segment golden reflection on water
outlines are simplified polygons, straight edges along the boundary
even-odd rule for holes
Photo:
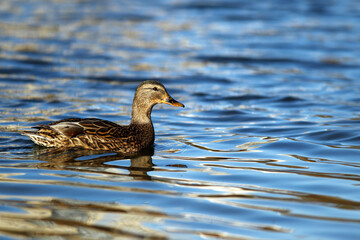
[[[106,239],[120,237],[124,237],[141,238],[145,236],[154,237],[161,239],[165,236],[160,232],[145,226],[144,223],[149,222],[156,222],[161,223],[167,216],[162,213],[148,207],[142,206],[140,207],[123,205],[118,203],[114,204],[110,204],[89,202],[84,202],[72,200],[44,198],[39,197],[31,199],[31,200],[0,200],[0,203],[17,209],[17,213],[4,212],[0,213],[0,232],[17,237],[44,237],[48,236],[71,237],[76,237],[92,239]]]
[[[104,239],[109,239],[121,237],[132,238],[154,237],[158,239],[163,239],[165,234],[143,225],[147,222],[161,222],[166,215],[151,207],[143,206],[131,206],[114,203],[114,204],[78,201],[70,199],[59,199],[48,197],[37,197],[25,196],[23,201],[21,196],[15,196],[1,195],[0,204],[13,207],[17,211],[5,212],[0,212],[0,231],[15,237],[44,237],[49,236],[74,237]],[[147,181],[152,179],[147,173],[153,169],[151,156],[154,149],[149,150],[146,155],[135,156],[131,158],[131,165],[127,167],[112,166],[106,163],[111,161],[125,159],[129,157],[116,154],[108,154],[96,151],[66,150],[49,149],[35,146],[32,153],[32,158],[43,162],[31,164],[34,168],[57,170],[69,170],[82,172],[82,177],[87,179],[113,181],[124,181],[130,177],[136,180]],[[55,180],[27,179],[15,178],[22,174],[1,174],[1,182],[30,184],[34,187],[39,184],[70,186],[105,189],[113,191],[138,192],[144,192],[162,194],[173,194],[169,192],[131,188],[127,187],[99,185]],[[67,175],[47,172],[46,176],[65,177]],[[7,200],[11,198],[16,200]]]

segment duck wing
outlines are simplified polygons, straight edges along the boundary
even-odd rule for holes
[[[115,149],[124,152],[135,152],[153,143],[154,134],[148,133],[150,129],[144,128],[139,128],[131,126],[121,126],[112,122],[95,118],[88,118],[84,119],[78,118],[71,118],[58,121],[45,125],[40,125],[36,127],[39,131],[33,132],[28,131],[21,133],[28,136],[37,144],[48,147],[80,147],[88,149],[107,150]],[[147,141],[143,141],[144,135]]]
[[[30,137],[34,140],[33,136],[34,137],[44,140],[54,140],[65,141],[68,139],[78,138],[79,137],[86,136],[90,138],[104,139],[106,142],[106,139],[112,139],[116,138],[126,140],[129,136],[129,129],[125,126],[121,126],[115,123],[105,120],[94,118],[88,118],[84,119],[78,118],[71,118],[53,122],[49,124],[39,125],[33,128],[39,129],[36,132],[32,131],[25,131],[21,133]]]
[[[115,123],[105,120],[94,118],[88,118],[84,119],[78,118],[71,118],[54,122],[47,125],[40,125],[35,128],[39,128],[38,133],[52,132],[54,134],[59,134],[68,138],[72,138],[76,137],[80,135],[95,136],[102,138],[126,138],[127,134],[126,127],[121,126]]]
[[[119,125],[110,121],[93,118],[86,118],[88,119],[83,119],[76,123],[83,129],[83,133],[90,136],[91,135],[106,139],[120,138],[124,139],[129,137],[129,134],[128,127]]]

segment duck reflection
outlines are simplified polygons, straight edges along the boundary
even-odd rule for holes
[[[151,180],[151,178],[148,174],[148,172],[153,170],[152,157],[154,153],[154,148],[152,147],[138,153],[125,155],[120,153],[105,151],[101,151],[77,149],[62,149],[46,148],[35,145],[31,153],[33,159],[43,161],[36,164],[38,168],[46,169],[61,170],[81,171],[101,173],[102,171],[107,174],[109,174],[109,169],[113,168],[126,170],[130,173],[124,175],[130,176],[137,180]],[[130,166],[121,166],[109,163],[113,161],[126,160],[130,159]]]

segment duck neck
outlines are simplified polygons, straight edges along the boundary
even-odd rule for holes
[[[150,125],[152,126],[151,116],[151,112],[153,107],[153,105],[149,105],[144,103],[145,102],[136,101],[136,99],[134,99],[131,116],[131,125],[137,124],[138,125]]]
[[[138,101],[134,101],[132,109],[132,115],[130,125],[129,127],[135,129],[138,134],[139,134],[141,141],[142,146],[149,146],[154,143],[155,134],[154,132],[154,128],[151,119],[151,113],[153,105],[147,105]]]

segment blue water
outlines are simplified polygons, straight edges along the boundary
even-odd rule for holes
[[[181,1],[160,0],[152,1],[65,1],[0,1],[0,239],[273,239],[360,239],[360,1],[324,1]],[[152,116],[156,133],[155,147],[146,154],[130,159],[113,152],[70,150],[57,151],[36,146],[20,132],[36,125],[71,117],[97,117],[123,124],[129,124],[133,94],[138,84],[146,79],[154,79],[162,82],[174,98],[185,104],[184,109],[161,105],[155,107]]]

